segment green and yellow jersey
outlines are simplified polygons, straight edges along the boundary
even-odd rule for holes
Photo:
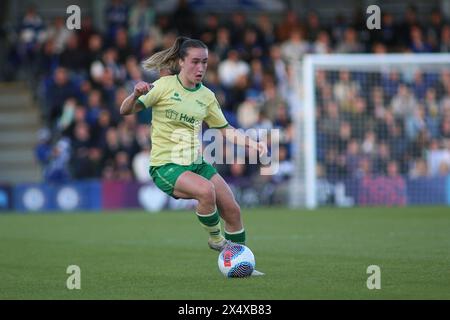
[[[150,166],[160,166],[169,163],[173,163],[181,165],[190,165],[201,156],[201,146],[199,137],[201,133],[202,123],[204,120],[210,128],[225,128],[228,124],[221,110],[218,102],[213,92],[201,84],[198,84],[196,88],[192,89],[185,88],[181,83],[177,75],[171,75],[162,77],[153,83],[154,87],[145,95],[140,96],[137,100],[147,108],[152,106],[152,134],[151,134],[152,146]]]

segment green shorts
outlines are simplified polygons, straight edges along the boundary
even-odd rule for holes
[[[176,199],[179,199],[173,195],[175,184],[179,176],[185,172],[190,171],[195,173],[209,180],[218,172],[213,166],[202,159],[202,162],[198,164],[194,163],[190,165],[181,165],[170,163],[160,166],[151,166],[149,171],[153,181],[159,189]]]

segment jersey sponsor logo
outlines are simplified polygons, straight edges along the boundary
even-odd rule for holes
[[[181,114],[176,111],[172,109],[168,109],[165,114],[166,118],[170,119],[171,120],[177,120],[185,122],[191,124],[195,125],[199,125],[201,121],[193,117],[195,116],[190,116],[187,114],[181,113]]]
[[[173,120],[177,120],[178,116],[179,113],[172,109],[168,109],[167,111],[166,109],[166,118]]]
[[[180,121],[182,121],[192,124],[197,124],[198,122],[199,121],[192,116],[190,116],[186,114],[181,113],[180,117]]]
[[[196,100],[197,104],[201,106],[201,107],[205,107],[208,106],[204,103],[196,99],[195,102]]]

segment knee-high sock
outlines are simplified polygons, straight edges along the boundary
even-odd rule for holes
[[[223,240],[224,238],[221,232],[221,228],[220,217],[216,209],[213,213],[206,215],[202,215],[197,212],[196,213],[200,223],[203,227],[209,234],[210,238],[215,242],[219,242]]]
[[[234,232],[230,232],[226,230],[224,230],[225,236],[226,239],[231,241],[237,243],[245,245],[246,237],[245,230],[243,227],[242,229]]]

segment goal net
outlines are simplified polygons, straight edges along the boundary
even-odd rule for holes
[[[362,54],[358,55],[310,55],[305,57],[301,65],[296,66],[296,73],[301,91],[302,103],[294,120],[296,125],[294,157],[296,168],[291,184],[290,205],[294,207],[341,206],[399,206],[425,204],[450,205],[450,54],[390,54],[382,55]]]

